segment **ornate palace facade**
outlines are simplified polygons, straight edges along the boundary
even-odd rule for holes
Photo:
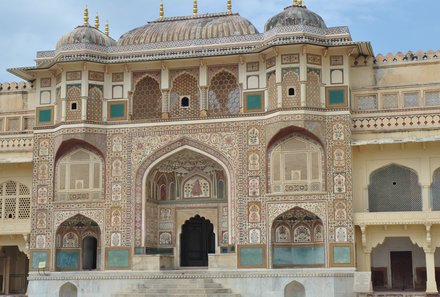
[[[224,287],[213,296],[324,296],[347,297],[356,292],[378,296],[437,296],[436,272],[440,259],[435,247],[440,246],[440,69],[439,52],[421,52],[374,57],[370,42],[354,42],[347,27],[327,27],[323,19],[298,0],[268,20],[261,34],[249,21],[232,11],[229,0],[226,13],[198,14],[196,1],[193,16],[164,17],[162,5],[160,17],[121,36],[117,41],[110,37],[107,25],[102,33],[98,21],[91,27],[86,9],[83,23],[59,39],[55,50],[38,52],[35,66],[8,70],[27,82],[0,84],[0,294],[27,294],[32,297],[79,296],[184,296],[171,294],[135,295],[152,291],[148,280],[184,281],[194,279]]]

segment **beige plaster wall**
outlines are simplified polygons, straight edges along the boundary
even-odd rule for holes
[[[6,181],[13,180],[21,183],[31,188],[32,186],[32,163],[11,163],[9,164],[0,164],[0,184]]]

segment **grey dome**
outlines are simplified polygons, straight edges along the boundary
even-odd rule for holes
[[[280,27],[298,25],[305,25],[313,27],[322,28],[327,28],[327,27],[323,19],[317,14],[309,10],[306,6],[293,5],[288,7],[287,7],[280,13],[268,20],[265,26],[265,31],[268,31],[276,27]]]

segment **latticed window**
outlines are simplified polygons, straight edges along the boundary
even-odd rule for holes
[[[57,164],[57,188],[58,192],[57,199],[60,201],[83,200],[96,200],[101,198],[102,190],[102,161],[100,157],[93,153],[84,149],[78,149],[64,156]]]
[[[439,168],[434,172],[431,187],[432,207],[433,210],[440,210],[440,168]]]
[[[369,212],[375,212],[409,211],[420,211],[422,207],[421,189],[416,172],[403,166],[392,164],[393,165],[386,166],[377,170],[370,175],[370,184],[368,188],[369,204]]]
[[[273,193],[286,192],[306,192],[310,191],[314,192],[322,190],[322,162],[323,154],[321,146],[305,138],[299,136],[295,136],[284,141],[274,148],[271,153],[270,157],[271,167],[270,165],[271,175],[271,189]]]
[[[29,187],[14,181],[9,181],[0,185],[0,219],[10,220],[21,219],[30,219],[30,203],[31,195]]]

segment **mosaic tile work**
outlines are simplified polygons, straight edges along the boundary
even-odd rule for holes
[[[307,94],[307,98],[306,103],[308,107],[321,107],[321,84],[320,71],[318,70],[313,69],[308,69],[307,78],[306,90]]]
[[[282,108],[301,107],[301,86],[299,76],[300,75],[289,70],[283,75],[282,86]],[[289,94],[290,89],[294,89],[294,94]]]
[[[276,76],[275,72],[272,72],[267,74],[267,79],[268,99],[268,110],[273,110],[278,108],[278,93],[277,89]]]
[[[66,104],[66,121],[81,121],[82,107],[81,90],[80,86],[75,85],[71,85],[67,87]]]
[[[210,82],[210,86],[208,92],[208,114],[216,116],[223,115],[234,114],[238,114],[240,111],[240,104],[241,90],[239,85],[238,85],[236,76],[226,71],[221,71],[214,76]]]
[[[87,119],[91,121],[95,121],[98,122],[102,121],[103,117],[103,86],[89,85],[89,95],[87,101]]]
[[[199,98],[200,94],[199,85],[197,77],[191,74],[185,72],[177,76],[172,82],[172,87],[170,93],[170,116],[173,117],[185,118],[190,117],[198,117],[200,114],[200,105]]]
[[[146,119],[157,119],[161,117],[162,109],[162,95],[158,81],[154,78],[150,76],[146,76],[139,80],[135,87],[132,100],[133,104],[133,112],[132,116],[133,120]]]

